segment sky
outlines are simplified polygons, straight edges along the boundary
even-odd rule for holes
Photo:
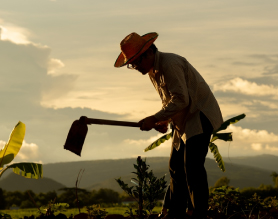
[[[137,128],[90,125],[81,157],[63,149],[67,134],[73,121],[83,115],[92,118],[128,121],[136,122],[159,111],[161,107],[161,101],[148,77],[127,68],[114,68],[114,63],[120,52],[120,41],[133,31],[141,35],[156,31],[159,35],[155,43],[159,51],[175,53],[185,57],[200,73],[209,85],[220,106],[224,120],[245,112],[245,119],[229,127],[228,131],[233,132],[233,142],[216,142],[223,157],[250,156],[265,154],[278,155],[278,25],[277,0],[260,1],[256,0],[235,0],[231,1],[215,0],[210,1],[166,0],[141,1],[115,0],[98,1],[92,0],[0,0],[0,129],[0,148],[5,145],[14,126],[20,121],[26,124],[26,135],[21,149],[14,161],[19,162],[25,161],[47,163],[89,160],[130,158],[140,156],[146,157],[169,156],[172,142],[168,141],[152,151],[143,152],[144,148],[162,135],[156,131],[142,132]],[[209,151],[208,157],[213,157]]]

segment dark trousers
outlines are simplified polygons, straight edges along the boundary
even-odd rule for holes
[[[203,133],[192,137],[186,141],[185,145],[181,139],[179,151],[172,147],[169,163],[170,179],[170,184],[164,198],[164,207],[169,209],[169,214],[176,218],[183,218],[187,209],[193,209],[194,218],[204,218],[208,208],[208,200],[209,194],[206,170],[204,166],[206,157],[208,150],[208,146],[213,129],[211,124],[205,115],[200,111],[200,117],[203,129]]]

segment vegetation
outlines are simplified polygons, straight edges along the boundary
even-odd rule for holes
[[[247,188],[240,190],[231,186],[225,185],[223,186],[210,188],[209,208],[208,212],[209,218],[228,218],[232,219],[241,218],[263,218],[267,219],[274,218],[278,218],[278,201],[276,197],[278,197],[278,189],[270,185],[262,185],[257,188]],[[30,191],[28,192],[32,195],[38,206],[42,206],[41,211],[45,216],[47,211],[55,215],[62,213],[69,217],[72,215],[77,215],[79,212],[77,208],[63,208],[58,205],[55,206],[54,202],[48,203],[49,198],[51,200],[63,201],[59,197],[63,194],[58,195],[54,192],[42,194],[35,194]],[[100,218],[110,214],[120,214],[125,215],[127,207],[123,205],[119,203],[107,204],[104,210],[100,208],[105,206],[104,204],[91,204],[86,207],[81,208],[81,213],[88,213],[93,216],[99,215]],[[0,211],[0,214],[5,215],[3,214],[11,215],[13,219],[22,218],[25,216],[35,215],[38,217],[41,213],[32,205],[32,210],[29,208],[17,210],[10,210]],[[13,199],[16,202],[16,196],[24,196],[21,202],[27,204],[27,200],[30,205],[32,204],[27,192],[21,193],[16,192],[8,193],[12,196],[9,200]],[[92,192],[94,194],[103,194],[105,189]],[[153,209],[157,212],[162,208],[160,207],[156,207]],[[134,206],[130,205],[129,208],[134,210]],[[138,213],[132,211],[133,215]],[[47,203],[47,204],[38,205],[41,203]],[[3,193],[8,195],[7,191]],[[9,196],[5,196],[5,198],[9,198]],[[49,208],[50,204],[52,208]],[[41,202],[38,201],[40,198]]]
[[[13,192],[3,191],[0,187],[0,195],[1,205],[1,209],[9,209],[12,207],[16,206],[22,209],[33,208],[37,206],[44,206],[48,205],[50,200],[56,200],[55,204],[56,203],[67,203],[69,206],[69,208],[76,208],[77,206],[76,201],[75,190],[69,189],[63,189],[64,192],[59,195],[54,191],[51,192],[35,194],[34,192],[30,191],[21,192],[17,191]],[[126,195],[122,195],[115,191],[110,189],[102,189],[90,191],[79,189],[79,193],[78,195],[81,206],[79,207],[90,206],[96,204],[100,204],[104,207],[110,207],[115,205],[115,204],[119,205],[127,197]],[[29,193],[34,201],[35,201],[36,205],[34,203],[30,198]]]
[[[130,187],[119,178],[116,180],[122,189],[130,196],[134,198],[138,204],[136,212],[140,219],[144,218],[147,214],[146,210],[151,214],[161,194],[165,192],[166,185],[165,176],[159,179],[155,177],[152,171],[148,171],[149,167],[146,163],[146,161],[143,161],[140,156],[137,159],[137,165],[134,164],[134,169],[135,167],[136,172],[132,172],[136,175],[136,178],[132,178],[131,182],[132,182],[136,185]],[[127,212],[132,219],[134,216],[131,207]]]
[[[221,186],[223,187],[218,187],[211,190],[209,201],[209,205],[208,214],[209,218],[215,218],[216,216],[219,218],[235,218],[233,219],[240,218],[260,218],[273,219],[278,218],[278,201],[276,197],[270,196],[263,198],[256,193],[255,193],[250,197],[246,198],[239,190],[232,187],[226,186]]]
[[[32,215],[37,216],[35,217],[39,216],[38,210],[35,208],[29,208],[29,209],[9,210],[0,210],[0,214],[5,215],[3,214],[10,215],[12,219],[19,219],[24,218],[24,216],[30,217]],[[105,210],[107,213],[107,215],[116,214],[125,215],[125,214],[127,207],[125,206],[117,206],[113,207],[106,207]],[[66,217],[70,218],[71,216],[79,214],[79,209],[77,208],[71,208],[61,212],[58,211],[54,214],[57,215],[61,213],[65,215],[66,215]],[[85,207],[81,209],[82,214],[83,213],[87,213],[87,211],[86,207]],[[159,212],[161,209],[161,207],[156,207],[155,206],[154,211]]]
[[[230,182],[230,178],[229,180],[228,178],[224,176],[220,178],[219,178],[214,185],[215,189],[217,187],[228,186]]]
[[[135,203],[123,206],[122,202],[127,196],[119,194],[111,189],[104,189],[89,191],[84,189],[78,188],[78,177],[76,183],[76,187],[72,188],[61,188],[62,193],[59,196],[55,191],[36,194],[30,190],[23,192],[9,192],[5,191],[0,188],[0,209],[8,209],[16,206],[22,209],[28,209],[32,208],[32,210],[12,210],[14,211],[5,210],[0,212],[0,218],[14,219],[23,218],[27,215],[31,218],[73,218],[74,215],[86,218],[103,219],[108,215],[114,213],[123,214],[129,214],[129,218],[137,218],[141,219],[149,217],[155,210],[159,211],[161,207],[157,208],[157,202],[163,194],[166,187],[165,176],[158,178],[154,176],[152,170],[149,171],[149,165],[138,156],[136,165],[134,163],[135,172],[131,172],[136,176],[130,180],[135,186],[130,186],[122,181],[121,178],[116,179],[121,188],[131,197],[135,200]],[[247,188],[240,190],[229,185],[231,180],[226,177],[220,177],[210,189],[208,214],[208,218],[227,218],[231,219],[236,218],[262,218],[269,219],[278,218],[278,177],[277,172],[272,172],[270,176],[275,186],[263,184],[257,188]],[[22,144],[25,132],[25,125],[19,122],[13,131],[8,142],[0,153],[2,169],[0,177],[6,168],[12,168],[14,172],[28,178],[38,178],[42,176],[42,170],[38,165],[30,163],[20,163],[7,166],[3,169],[4,166],[11,162],[18,152]],[[218,139],[228,141],[232,140],[231,133],[219,133],[217,132],[226,129],[228,125],[233,124],[246,116],[242,115],[228,120],[220,129],[213,133],[211,143]],[[164,140],[156,142],[156,146],[167,139],[167,135]],[[100,208],[105,206],[106,209]],[[19,214],[12,214],[15,212]],[[222,160],[222,157],[218,163]]]
[[[10,137],[7,143],[4,147],[4,148],[0,150],[0,177],[2,176],[4,172],[8,169],[12,169],[14,173],[24,176],[22,177],[30,178],[34,178],[36,179],[41,178],[43,173],[42,168],[42,164],[34,163],[16,163],[9,165],[6,164],[8,164],[13,160],[18,153],[22,145],[24,139],[25,133],[26,127],[25,129],[25,124],[21,122],[18,122],[14,129],[12,131],[10,135]],[[5,164],[6,166],[4,167]]]
[[[133,179],[135,186],[130,187],[120,180],[121,187],[124,187],[128,194],[133,196],[136,201],[136,205],[131,204],[127,206],[121,204],[126,197],[110,189],[101,189],[97,191],[89,191],[82,189],[78,189],[78,198],[81,205],[81,214],[94,218],[105,218],[106,215],[113,214],[119,214],[124,215],[127,213],[132,217],[139,213],[139,203],[140,205],[139,195],[142,191],[142,218],[146,218],[147,215],[146,210],[150,213],[158,212],[162,207],[153,207],[150,200],[157,201],[158,194],[164,193],[162,189],[166,187],[163,178],[158,180],[155,176],[148,177],[153,179],[144,185],[148,180],[141,180],[147,178],[148,174],[153,171],[148,171],[148,165],[139,158],[134,166],[137,172],[132,172],[137,176]],[[262,185],[257,188],[247,188],[240,190],[229,185],[231,180],[226,177],[221,177],[215,183],[214,187],[210,187],[208,218],[227,218],[231,219],[244,218],[266,218],[264,219],[278,218],[278,189],[275,183],[277,178],[276,172],[273,172],[270,177],[276,176],[273,180],[275,186],[269,185]],[[50,218],[56,215],[62,214],[66,217],[71,218],[79,213],[77,206],[75,192],[75,188],[62,188],[63,193],[59,195],[55,192],[42,193],[36,194],[31,191],[19,192],[7,192],[0,189],[0,203],[5,203],[5,209],[16,205],[26,209],[16,210],[5,210],[0,211],[1,217],[17,219],[27,216],[34,215],[38,218]],[[37,210],[33,208],[37,206]],[[72,204],[65,204],[70,202]]]

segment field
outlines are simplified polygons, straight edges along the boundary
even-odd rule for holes
[[[25,216],[32,216],[30,215],[39,216],[38,209],[34,208],[31,209],[27,209],[11,210],[0,210],[0,213],[3,214],[9,214],[12,218],[13,219],[19,219],[24,217]],[[105,209],[108,213],[109,214],[123,214],[121,215],[128,216],[126,215],[125,215],[125,211],[129,209],[126,207],[111,207],[109,208],[105,208]],[[71,214],[74,215],[75,215],[79,213],[79,210],[76,208],[72,209],[70,209],[64,212],[56,212],[55,215],[62,213],[66,215],[68,218]],[[156,213],[160,212],[161,208],[162,207],[155,207],[153,211],[155,213]],[[80,210],[85,213],[86,211],[85,207]]]

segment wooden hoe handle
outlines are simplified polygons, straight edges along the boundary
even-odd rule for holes
[[[97,119],[91,118],[87,118],[86,122],[89,126],[91,124],[108,125],[121,126],[136,127],[140,127],[139,123],[135,122],[119,121],[111,120]]]

